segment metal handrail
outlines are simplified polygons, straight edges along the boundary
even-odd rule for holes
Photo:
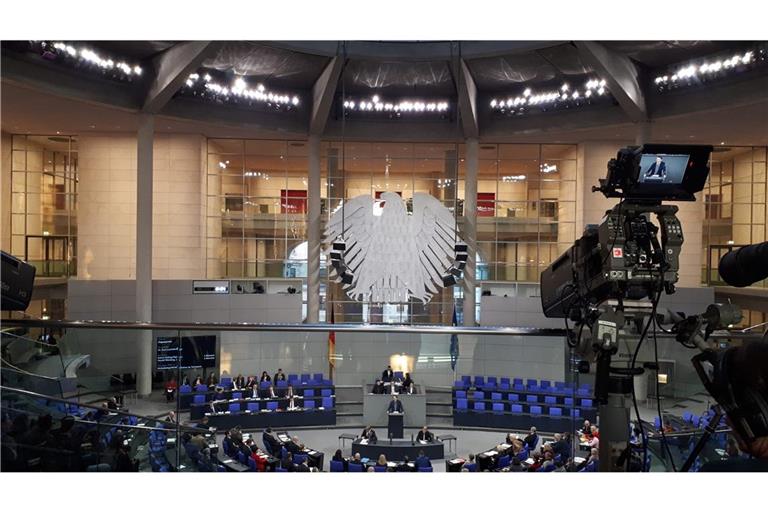
[[[46,320],[25,318],[27,319],[7,319],[2,322],[10,326],[67,329],[161,330],[190,331],[242,331],[279,332],[332,332],[407,334],[482,335],[531,336],[549,337],[565,336],[566,331],[562,328],[499,327],[480,327],[429,325],[352,324],[339,323],[335,324],[321,323],[307,324],[295,323],[291,324],[279,323],[177,323],[112,321]],[[717,331],[709,336],[713,339],[761,339],[762,335],[739,330]],[[675,336],[662,331],[657,333],[657,338],[669,338]]]

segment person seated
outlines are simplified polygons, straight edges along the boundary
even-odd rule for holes
[[[260,380],[260,382],[271,382],[271,379],[269,375],[266,371],[263,371]]]
[[[396,468],[396,472],[412,472],[416,470],[416,465],[411,466],[409,456],[405,455],[402,462],[398,464]]]
[[[244,387],[250,389],[256,387],[258,383],[257,382],[255,377],[253,376],[249,376],[246,382]]]
[[[280,367],[275,375],[274,374],[273,382],[276,383],[279,381],[283,381],[287,380],[286,377],[281,368]]]
[[[431,443],[435,440],[435,436],[429,431],[426,425],[422,427],[422,428],[417,435],[417,441],[423,441]]]
[[[431,467],[431,463],[428,457],[427,458],[423,451],[424,450],[420,450],[417,458],[415,462],[415,464],[417,468],[427,467]]]
[[[515,434],[513,433],[509,433],[506,437],[504,443],[509,445],[513,445],[515,444],[515,440],[520,438]]]
[[[182,380],[182,385],[186,386],[190,385],[190,381],[188,376],[186,375],[185,375]]]
[[[294,389],[292,385],[288,385],[288,386],[283,393],[284,398],[293,398],[295,395]]]
[[[221,387],[216,387],[215,389],[214,400],[219,401],[225,400],[227,398],[223,388]]]
[[[355,453],[351,460],[350,459],[349,463],[362,464],[361,454],[358,452],[356,453]]]
[[[246,381],[244,376],[242,374],[238,374],[238,375],[233,381],[233,385],[234,389],[239,390],[244,389],[246,385]]]
[[[595,448],[599,449],[599,433],[596,428],[593,424],[592,429],[591,436],[587,443],[590,448]]]
[[[209,374],[207,379],[206,382],[207,387],[212,390],[216,388],[218,382],[214,373],[213,372]]]
[[[304,459],[301,463],[296,465],[296,467],[295,471],[298,472],[311,472],[311,469],[308,465],[308,460]]]
[[[262,393],[258,386],[254,384],[254,386],[250,388],[250,398],[257,399],[257,398],[261,398]]]
[[[394,373],[392,370],[391,366],[387,366],[387,368],[382,372],[382,376],[381,380],[386,383],[390,383],[392,382],[394,377]]]
[[[529,434],[524,438],[523,442],[530,452],[535,450],[539,442],[539,437],[537,433],[536,427],[532,426],[530,429]]]
[[[386,392],[385,387],[383,383],[380,379],[377,379],[371,390],[371,394],[383,394]]]
[[[290,452],[286,452],[282,458],[280,462],[279,467],[288,471],[288,472],[292,472],[296,471],[296,468],[292,461],[292,455]]]
[[[195,387],[199,385],[202,385],[203,383],[202,377],[199,375],[195,378],[194,382],[193,387]]]
[[[470,453],[465,461],[462,465],[462,469],[466,469],[469,470],[469,466],[475,463],[475,455]]]
[[[590,452],[590,457],[583,463],[579,467],[578,471],[589,472],[598,470],[599,462],[599,450],[596,448],[592,448]]]
[[[377,443],[377,436],[375,431],[372,426],[368,425],[362,432],[360,438],[363,439],[368,440],[369,443]]]
[[[384,454],[380,454],[377,461],[375,465],[378,467],[387,467],[388,463],[386,458]]]
[[[288,399],[287,405],[286,406],[286,410],[296,410],[298,407],[297,400],[295,396],[290,396]]]
[[[278,398],[278,396],[275,391],[273,386],[270,385],[268,388],[266,395],[267,395],[266,398]]]
[[[558,433],[554,433],[554,441],[551,445],[552,450],[555,455],[560,455],[563,460],[568,457],[570,453],[570,449],[566,441],[564,440],[562,435]]]
[[[405,378],[402,383],[401,389],[401,393],[408,394],[413,394],[415,390],[415,384],[409,373],[405,373]]]
[[[175,411],[171,410],[168,414],[165,420],[166,422],[173,423],[177,423],[177,419]]]
[[[303,445],[301,445],[297,436],[292,436],[288,441],[284,443],[284,447],[292,454],[299,453],[303,453]]]
[[[520,472],[524,471],[522,466],[521,461],[517,456],[513,456],[509,467],[509,471],[512,472]]]
[[[239,450],[236,444],[232,439],[231,430],[227,429],[225,433],[224,437],[222,441],[222,448],[225,454],[226,455],[231,458],[236,458]]]
[[[590,428],[590,437],[595,438],[599,438],[599,430],[597,426],[593,425]]]
[[[579,432],[581,440],[584,442],[588,440],[591,435],[591,424],[589,420],[585,420],[582,428]]]
[[[402,404],[398,399],[397,395],[392,395],[392,399],[388,407],[388,413],[403,413],[404,411]]]
[[[342,462],[344,471],[348,471],[348,461],[343,457],[341,449],[337,449],[332,458],[332,461],[341,462]]]
[[[172,378],[165,383],[165,392],[166,402],[170,402],[175,400],[176,393],[177,389],[177,383],[175,377],[170,377]]]

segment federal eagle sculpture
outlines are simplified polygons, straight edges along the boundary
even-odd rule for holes
[[[456,267],[457,248],[464,244],[458,237],[454,215],[437,198],[425,193],[413,193],[412,212],[408,212],[405,202],[397,193],[384,192],[378,200],[369,195],[362,195],[347,200],[333,212],[326,228],[325,239],[331,259],[336,258],[336,263],[328,269],[338,282],[343,282],[346,294],[355,301],[379,303],[403,303],[412,298],[427,303],[444,285],[446,278],[462,274]],[[333,254],[333,246],[344,249]],[[463,268],[464,260],[458,267]]]

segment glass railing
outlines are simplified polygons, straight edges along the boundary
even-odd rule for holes
[[[699,441],[705,434],[704,429],[691,429],[687,431],[666,433],[663,437],[660,432],[653,432],[648,439],[648,449],[651,456],[651,466],[650,471],[681,471]],[[742,456],[738,454],[729,455],[727,451],[728,439],[731,434],[730,428],[723,426],[712,433],[701,451],[691,462],[689,471],[699,471],[702,465],[708,462],[722,460],[732,456]]]
[[[40,394],[3,386],[2,391],[3,436],[4,452],[2,471],[188,471],[215,470],[218,464],[215,459],[203,457],[196,453],[192,454],[183,441],[189,436],[202,435],[211,446],[215,447],[215,439],[209,431],[149,417],[134,415],[130,411],[88,406],[71,401],[53,398]]]

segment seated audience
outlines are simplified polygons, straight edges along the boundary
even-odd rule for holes
[[[299,453],[303,452],[303,446],[300,442],[297,436],[294,436],[284,443],[284,447],[292,454]]]
[[[240,390],[245,388],[246,386],[246,382],[245,378],[242,374],[238,374],[238,375],[233,381],[233,388],[237,390]]]
[[[209,374],[206,383],[207,387],[212,390],[216,388],[218,382],[214,373],[213,372]]]
[[[405,378],[402,383],[401,392],[405,394],[413,394],[415,390],[415,385],[409,373],[405,373]]]
[[[195,378],[194,382],[193,387],[204,384],[201,376],[199,375]]]
[[[383,382],[379,379],[378,378],[372,388],[371,393],[374,394],[385,394],[386,390]]]
[[[377,436],[375,431],[372,426],[368,425],[362,432],[360,438],[363,439],[367,439],[369,443],[377,443]]]
[[[165,392],[166,402],[170,402],[175,400],[176,393],[177,389],[177,383],[175,378],[171,377],[165,384]]]
[[[348,461],[343,457],[341,449],[337,449],[332,458],[332,461],[341,462],[343,463],[343,467],[344,471],[348,471]]]
[[[280,455],[280,443],[273,433],[272,429],[269,427],[265,429],[262,437],[262,441],[265,447],[266,451],[274,455]]]
[[[278,396],[275,391],[273,386],[271,384],[266,391],[265,396],[266,394],[265,398],[278,398]]]
[[[465,461],[462,466],[462,469],[466,469],[469,470],[468,466],[475,463],[475,455],[470,453]]]
[[[376,463],[377,468],[378,467],[387,467],[388,463],[386,458],[384,454],[380,454]]]
[[[260,380],[260,382],[271,382],[271,379],[269,375],[266,371],[263,371]]]
[[[244,387],[247,388],[252,388],[256,387],[258,383],[257,382],[255,377],[253,376],[249,376],[246,382]]]
[[[537,431],[536,427],[532,426],[528,435],[524,438],[523,442],[529,451],[534,451],[538,445],[539,441],[539,436],[537,435]]]
[[[286,377],[281,368],[279,368],[273,379],[273,382],[276,383],[279,381],[283,381],[287,380]]]
[[[415,462],[415,464],[417,468],[427,467],[431,467],[431,463],[428,457],[427,458],[423,451],[424,450],[420,450],[417,458]]]
[[[521,461],[517,456],[513,456],[509,467],[509,471],[512,472],[520,472],[524,471],[522,466]]]

